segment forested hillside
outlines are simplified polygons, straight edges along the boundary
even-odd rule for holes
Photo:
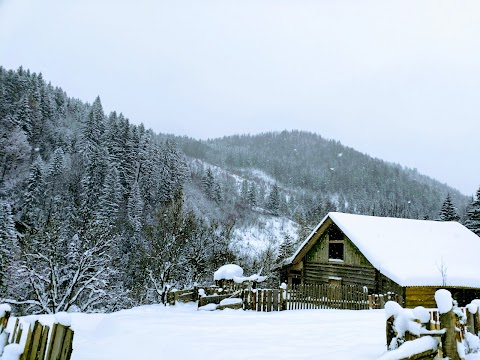
[[[172,141],[159,141],[153,132],[132,124],[121,114],[105,115],[99,97],[91,105],[70,98],[60,89],[46,83],[40,75],[23,70],[10,71],[0,68],[0,236],[0,298],[23,305],[28,311],[53,312],[78,308],[85,310],[115,308],[152,301],[159,301],[167,286],[206,281],[218,266],[234,259],[227,245],[233,224],[205,221],[183,207],[183,190],[185,181],[189,178],[189,169],[183,155]]]
[[[90,104],[68,97],[63,90],[48,83],[38,74],[22,69],[10,71],[0,67],[0,300],[19,304],[24,311],[49,312],[77,309],[86,311],[107,310],[162,300],[169,286],[181,287],[211,281],[214,270],[228,262],[236,262],[248,272],[262,271],[276,281],[272,268],[293,251],[294,247],[328,211],[334,210],[377,215],[437,219],[448,192],[461,218],[469,200],[457,191],[399,165],[386,163],[314,134],[298,131],[227,137],[206,141],[154,133],[140,125],[134,125],[120,113],[105,114],[99,97]]]
[[[281,212],[301,222],[317,223],[320,216],[331,210],[345,211],[353,213],[397,217],[438,219],[442,203],[449,193],[462,217],[469,199],[456,190],[413,170],[368,156],[333,140],[327,140],[316,134],[300,131],[284,131],[279,133],[233,136],[205,141],[200,141],[184,137],[175,139],[186,154],[253,180],[257,179],[257,188],[266,185],[254,173],[262,172],[276,184],[280,193]],[[263,201],[266,189],[257,189]]]

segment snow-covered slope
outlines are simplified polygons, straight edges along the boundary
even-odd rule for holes
[[[260,213],[253,223],[236,228],[233,235],[232,245],[243,253],[252,253],[254,254],[265,250],[270,247],[274,247],[277,248],[287,235],[291,238],[296,239],[298,224],[291,220],[284,217],[278,217],[267,215],[262,215]]]

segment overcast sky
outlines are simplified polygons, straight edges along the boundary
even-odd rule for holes
[[[105,110],[123,112],[134,124],[142,122],[157,131],[205,139],[227,135],[290,129],[309,130],[376,157],[417,169],[470,195],[474,194],[480,184],[479,138],[480,128],[480,1],[289,0],[174,0],[168,1],[74,0],[0,0],[0,65],[8,69],[16,69],[21,65],[35,72],[42,72],[45,79],[62,88],[71,96],[90,102],[99,94]]]

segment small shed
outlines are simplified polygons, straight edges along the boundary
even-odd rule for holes
[[[281,268],[281,278],[291,284],[302,284],[360,285],[368,288],[369,293],[384,294],[391,292],[399,295],[403,300],[403,306],[408,307],[422,306],[427,307],[435,307],[434,294],[438,288],[448,288],[461,307],[480,296],[480,238],[461,224],[454,222],[445,222],[369,216],[332,212],[323,219]]]

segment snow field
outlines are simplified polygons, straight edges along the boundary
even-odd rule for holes
[[[72,326],[75,331],[73,360],[152,358],[153,354],[162,358],[177,359],[193,358],[198,359],[314,359],[335,359],[340,360],[365,359],[376,359],[385,352],[385,316],[383,310],[358,311],[316,310],[287,311],[266,313],[238,310],[229,310],[209,312],[197,311],[195,304],[179,304],[170,308],[159,305],[144,306],[107,315],[72,314]]]
[[[172,306],[154,305],[144,306],[109,314],[91,314],[71,313],[72,328],[75,332],[72,360],[126,360],[146,358],[195,359],[305,359],[366,360],[379,359],[383,354],[386,359],[394,359],[386,353],[385,324],[385,310],[305,310],[274,312],[269,313],[228,309],[223,311],[198,311],[195,303]],[[22,317],[22,321],[28,323],[37,319],[46,324],[51,324],[56,318],[52,315]],[[466,360],[480,360],[480,354],[471,354],[466,356]]]

